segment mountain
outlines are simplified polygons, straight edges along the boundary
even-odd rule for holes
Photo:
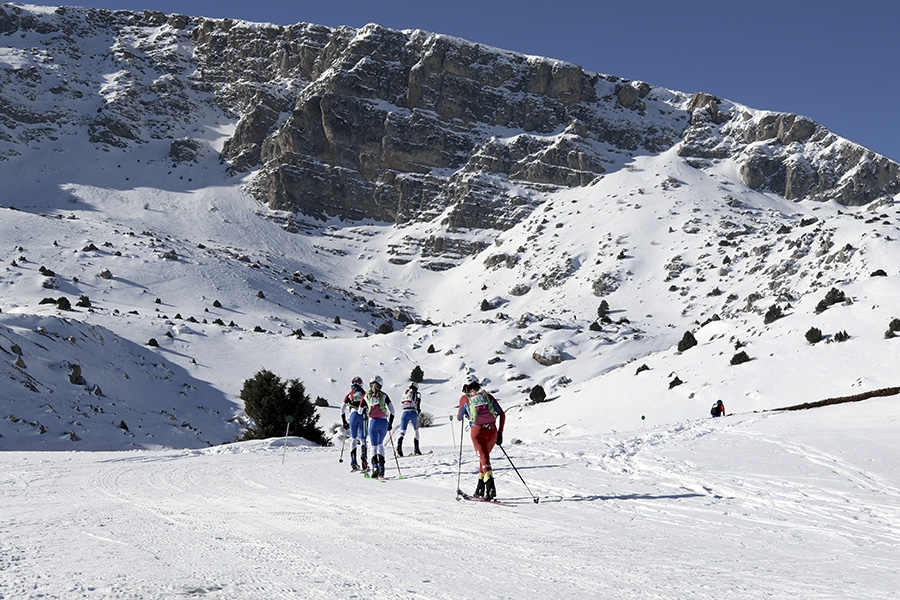
[[[289,27],[157,13],[3,4],[0,8],[0,230],[4,269],[0,274],[1,448],[201,447],[229,441],[241,431],[241,383],[262,368],[303,381],[311,395],[330,402],[319,414],[329,427],[352,376],[381,374],[397,398],[415,365],[425,370],[425,408],[439,419],[452,413],[463,374],[474,370],[511,410],[511,423],[521,440],[630,428],[706,415],[711,402],[723,397],[730,411],[754,411],[892,388],[898,264],[898,165],[801,116],[758,110],[706,93],[685,93],[417,30],[330,28],[302,23]],[[550,401],[532,405],[528,393],[540,384]],[[807,340],[811,329],[822,332],[822,342]]]

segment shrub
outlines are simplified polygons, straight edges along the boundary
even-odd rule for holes
[[[424,380],[424,373],[420,366],[416,365],[411,372],[409,379],[411,382],[420,383]]]
[[[773,304],[766,312],[764,318],[764,323],[769,324],[775,321],[783,316],[783,311],[777,304]]]
[[[150,338],[147,344],[149,346],[154,347],[158,347],[159,345],[158,341],[154,338]]]
[[[329,404],[328,400],[320,396],[317,396],[314,403],[316,407],[327,407],[330,405]]]
[[[841,332],[837,332],[834,336],[835,341],[839,342],[843,342],[848,340],[850,336],[849,335],[846,331],[839,331]]]
[[[669,386],[668,386],[670,390],[677,386],[682,385],[683,381],[676,375],[669,383]]]
[[[876,271],[872,272],[870,276],[873,277],[884,277],[888,276],[884,269],[877,269]]]
[[[822,312],[832,305],[846,301],[846,296],[844,292],[832,287],[826,294],[826,295],[817,305],[815,310],[817,314]]]
[[[642,364],[641,366],[636,369],[635,375],[637,375],[642,372],[645,371],[650,370],[650,369],[646,364]]]
[[[532,402],[537,403],[543,402],[546,398],[546,393],[544,389],[541,385],[536,385],[530,390],[529,397]]]
[[[823,335],[821,330],[815,327],[811,327],[805,334],[806,340],[811,344],[815,344],[823,339]]]
[[[72,309],[70,301],[66,297],[62,296],[57,302],[57,309],[62,310],[68,311]]]
[[[319,417],[302,383],[296,379],[284,382],[276,375],[270,371],[263,369],[252,378],[245,381],[239,396],[245,403],[245,413],[253,420],[253,424],[247,428],[240,439],[245,440],[270,438],[284,435],[286,430],[285,416],[293,417],[289,432],[321,445],[328,445],[325,434],[317,425]]]
[[[418,425],[421,427],[429,427],[433,426],[434,422],[434,418],[432,414],[424,411],[419,413],[418,418]]]
[[[889,329],[894,332],[900,332],[900,319],[895,318],[893,319],[892,319],[889,325]]]
[[[683,352],[690,348],[695,347],[698,343],[696,339],[692,333],[689,331],[684,334],[682,339],[679,343],[677,348],[679,352]]]
[[[731,358],[730,365],[736,365],[741,364],[747,362],[751,360],[746,351],[740,351]]]
[[[433,344],[432,344],[428,346],[427,353],[435,353],[436,351],[436,350]]]
[[[598,318],[602,318],[608,314],[610,309],[608,302],[606,300],[602,300],[598,308]]]

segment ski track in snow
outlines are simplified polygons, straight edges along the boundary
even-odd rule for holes
[[[894,557],[900,544],[900,490],[880,474],[804,440],[781,437],[768,431],[771,414],[719,420],[704,420],[622,435],[566,439],[504,447],[540,503],[535,504],[499,448],[493,456],[499,496],[512,506],[496,507],[454,501],[459,453],[455,447],[434,447],[434,454],[400,462],[401,480],[393,456],[388,456],[387,482],[369,481],[337,461],[337,450],[269,443],[236,444],[207,450],[115,453],[0,453],[5,506],[0,522],[0,598],[460,598],[717,598],[726,592],[749,598],[813,598],[842,597],[889,598],[900,585]],[[474,487],[475,457],[467,444],[463,450],[461,488]],[[753,469],[742,464],[742,456],[756,457]]]

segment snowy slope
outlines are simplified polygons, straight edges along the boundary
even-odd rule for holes
[[[369,481],[338,462],[339,450],[279,441],[242,443],[201,450],[138,451],[121,453],[0,453],[4,509],[0,522],[0,598],[326,598],[725,598],[895,598],[900,581],[896,564],[900,542],[900,472],[889,458],[899,451],[896,433],[900,406],[894,397],[809,411],[692,420],[620,434],[591,435],[505,446],[528,489],[499,451],[494,459],[498,490],[508,507],[454,501],[459,474],[458,425],[443,424],[428,431],[422,442],[435,454],[398,460],[388,456],[388,481]],[[474,487],[475,457],[465,440],[460,474],[464,490]]]

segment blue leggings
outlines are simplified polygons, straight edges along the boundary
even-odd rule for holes
[[[418,422],[418,412],[410,409],[411,410],[403,410],[401,414],[400,427],[400,437],[404,436],[407,428],[411,424],[414,430],[415,435],[415,439],[419,439]]]
[[[388,418],[369,418],[369,439],[373,455],[385,456],[384,440],[388,431]]]
[[[364,447],[366,446],[366,439],[364,423],[365,425],[365,417],[354,410],[350,412],[349,419],[351,442],[351,449],[355,449],[357,446],[357,442]]]

